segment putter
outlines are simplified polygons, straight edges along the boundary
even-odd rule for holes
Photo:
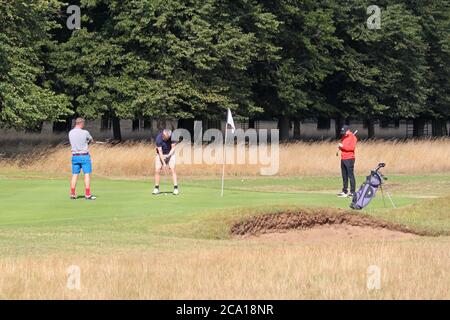
[[[167,182],[167,174],[168,174],[167,170],[167,166],[164,166],[164,171],[163,169],[164,173],[164,184],[168,183]],[[167,195],[167,193],[164,193],[164,195]]]
[[[170,157],[167,157],[165,160],[166,165],[165,170],[165,175],[169,175],[170,173],[168,170],[169,163],[170,161]],[[165,180],[169,179],[171,178],[165,178],[167,179]],[[164,181],[166,182],[168,181]],[[166,194],[167,196],[167,193]]]
[[[162,161],[163,167],[163,184],[165,185],[167,181],[167,178],[166,177],[168,173],[167,168],[168,159],[164,159],[166,160]],[[165,192],[160,193],[166,195],[168,194]],[[166,165],[165,167],[164,165],[164,161]]]

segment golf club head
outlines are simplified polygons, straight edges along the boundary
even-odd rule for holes
[[[387,165],[384,163],[379,163],[378,167],[381,168],[383,168]]]

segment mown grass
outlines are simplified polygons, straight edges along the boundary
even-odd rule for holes
[[[450,196],[445,196],[445,197],[433,199],[426,199],[414,204],[391,211],[374,210],[372,214],[385,220],[404,224],[410,226],[415,229],[424,231],[430,234],[439,235],[450,235]]]
[[[449,278],[450,244],[449,237],[423,237],[413,240],[391,241],[341,241],[334,243],[307,243],[249,242],[233,239],[229,231],[234,223],[252,215],[310,208],[348,209],[349,199],[336,199],[335,193],[339,191],[340,179],[336,177],[270,178],[243,178],[226,180],[225,198],[220,198],[220,181],[215,179],[181,178],[181,196],[151,196],[152,180],[94,179],[93,190],[99,197],[96,202],[68,200],[68,181],[56,172],[45,179],[45,172],[11,171],[0,169],[0,298],[7,299],[319,299],[449,299],[449,284],[445,281]],[[380,195],[361,213],[407,225],[434,235],[449,235],[450,217],[449,176],[395,176],[390,177],[388,186],[399,209],[385,208]],[[367,267],[371,265],[381,266],[382,274],[382,290],[366,290]],[[67,268],[71,265],[81,266],[81,291],[67,289]],[[168,179],[161,190],[169,191]]]
[[[334,178],[244,179],[226,180],[225,198],[220,197],[220,181],[191,179],[181,183],[181,194],[178,198],[171,195],[151,196],[152,181],[134,181],[99,179],[94,180],[93,189],[98,196],[97,202],[88,202],[82,199],[74,201],[68,199],[68,181],[59,179],[23,178],[18,179],[4,174],[0,180],[0,199],[1,205],[0,226],[3,249],[16,247],[20,251],[39,247],[39,251],[66,248],[71,240],[74,248],[91,249],[94,242],[103,246],[110,244],[114,247],[139,245],[154,236],[181,238],[208,239],[230,239],[229,229],[234,222],[251,215],[309,208],[333,208],[348,209],[350,200],[336,198],[335,194],[339,187],[339,179]],[[424,185],[438,183],[445,185],[450,180],[448,176],[436,177],[403,177],[392,177],[391,182],[396,184],[395,190],[391,190],[394,201],[399,208],[394,210],[386,198],[386,208],[379,193],[368,208],[358,214],[367,214],[410,226],[432,234],[446,234],[450,228],[450,217],[447,211],[450,198],[426,199],[417,198],[412,192],[400,192],[402,186],[413,184]],[[170,186],[164,184],[161,190],[170,191]]]

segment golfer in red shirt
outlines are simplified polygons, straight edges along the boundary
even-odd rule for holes
[[[338,194],[338,197],[352,197],[355,193],[356,184],[354,172],[355,160],[355,152],[357,141],[356,134],[352,133],[348,125],[345,125],[341,130],[342,139],[338,146],[341,153],[341,169],[343,181],[343,187],[342,192]],[[348,183],[350,179],[350,193],[348,193]]]

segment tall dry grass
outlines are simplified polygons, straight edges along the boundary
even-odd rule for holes
[[[438,140],[413,140],[404,142],[394,141],[363,141],[358,144],[356,170],[358,174],[365,174],[380,162],[388,163],[385,172],[399,174],[423,174],[446,173],[450,172],[450,139],[440,139]],[[301,142],[280,145],[279,160],[279,176],[327,176],[340,174],[340,160],[336,155],[336,143],[330,142]],[[139,177],[152,175],[154,168],[155,147],[147,143],[130,143],[113,146],[97,145],[92,147],[91,151],[95,173],[99,175],[113,177]],[[29,154],[0,162],[4,168],[10,168],[55,173],[70,173],[70,149],[66,146],[59,146],[40,153]],[[181,175],[190,176],[219,176],[221,172],[221,165],[195,164],[178,164],[177,170]],[[255,176],[260,175],[260,168],[267,165],[253,165],[248,163],[243,165],[226,165],[227,176]]]
[[[187,250],[153,251],[155,250],[118,252],[113,255],[94,255],[84,254],[60,256],[0,258],[0,299],[9,299],[450,299],[449,277],[450,279],[448,240],[416,240],[385,243],[381,241],[364,243],[348,241],[335,243],[286,245],[271,243],[250,244],[243,242],[206,248],[201,244]],[[66,269],[72,265],[80,266],[81,290],[69,290],[66,286],[67,278]],[[367,268],[372,265],[379,266],[381,273],[381,288],[377,290],[367,290]]]

